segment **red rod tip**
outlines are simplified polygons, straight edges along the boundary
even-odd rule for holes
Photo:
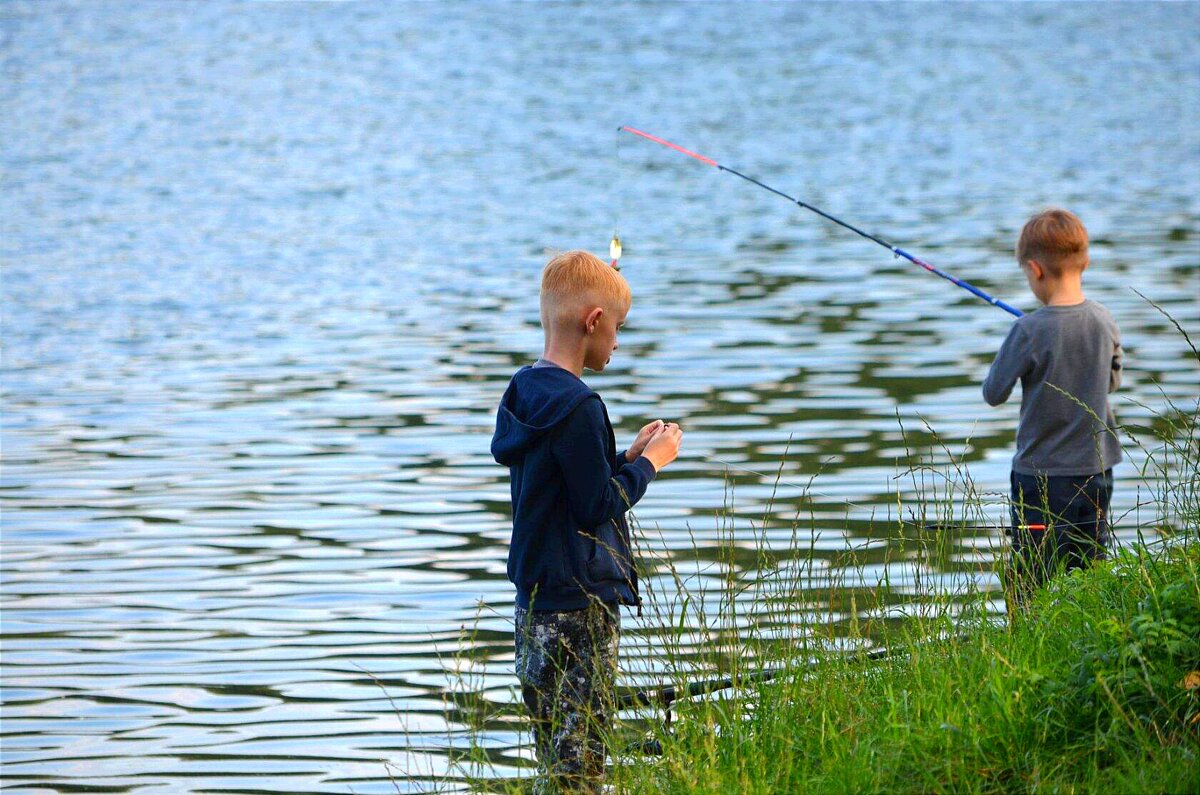
[[[628,126],[622,126],[618,131],[625,131],[639,136],[660,144],[674,150],[714,167],[719,167],[719,164],[714,160],[686,149],[682,147],[658,137]]]

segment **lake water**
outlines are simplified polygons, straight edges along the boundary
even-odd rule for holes
[[[1157,301],[1195,335],[1200,323],[1200,5],[680,4],[594,5],[222,4],[8,2],[0,6],[3,302],[3,787],[6,792],[388,792],[431,789],[469,733],[444,702],[510,703],[512,587],[505,580],[508,478],[487,453],[496,403],[511,372],[540,352],[536,280],[551,251],[582,246],[600,251],[619,227],[635,303],[611,370],[593,377],[625,439],[652,418],[678,419],[686,429],[684,452],[638,507],[646,579],[669,605],[674,565],[692,594],[755,575],[763,536],[777,559],[805,561],[812,610],[760,618],[779,626],[838,624],[827,583],[869,588],[885,577],[917,601],[927,589],[995,592],[1000,530],[958,531],[946,556],[916,560],[895,548],[887,521],[939,487],[937,479],[894,478],[915,456],[966,464],[984,503],[967,521],[1000,522],[1017,408],[988,409],[977,387],[1012,318],[869,243],[742,182],[615,129],[627,123],[675,140],[861,225],[1028,310],[1034,306],[1010,252],[1023,218],[1050,202],[1076,209],[1094,238],[1087,293],[1110,307],[1122,328],[1129,362],[1116,413],[1132,424],[1200,392],[1197,366],[1179,333],[1132,289]],[[1130,443],[1114,500],[1122,542],[1154,531],[1140,452]],[[661,671],[661,612],[625,620],[623,683],[655,682]],[[531,754],[519,720],[493,722],[481,736],[499,775],[517,774]],[[711,548],[720,535],[742,552],[728,565]],[[447,673],[459,648],[474,651],[457,681]]]

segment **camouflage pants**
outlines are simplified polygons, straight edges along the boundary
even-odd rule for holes
[[[534,793],[581,792],[600,793],[606,764],[604,738],[613,717],[613,698],[618,652],[620,618],[617,606],[596,603],[585,609],[561,612],[515,609],[516,673],[521,684],[523,701],[531,714],[539,771]]]

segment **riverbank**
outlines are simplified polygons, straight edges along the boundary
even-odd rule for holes
[[[827,564],[812,554],[794,554],[819,530],[798,516],[783,550],[772,545],[767,518],[752,528],[753,539],[735,531],[732,489],[715,538],[692,540],[720,578],[701,588],[666,555],[658,559],[660,578],[675,588],[649,590],[646,624],[657,627],[651,673],[638,675],[636,654],[627,654],[626,676],[672,685],[677,693],[708,679],[741,684],[672,704],[668,721],[660,697],[623,695],[624,710],[611,738],[609,780],[614,792],[696,793],[1033,792],[1192,793],[1200,780],[1200,414],[1200,408],[1170,403],[1143,425],[1123,425],[1121,434],[1145,456],[1130,485],[1139,491],[1138,510],[1114,518],[1125,537],[1109,559],[1051,581],[1023,614],[1005,620],[996,579],[1007,554],[993,546],[965,556],[960,539],[980,528],[953,517],[987,516],[990,498],[946,449],[950,464],[914,455],[903,473],[920,499],[904,501],[889,544],[880,550],[868,543]],[[485,745],[473,743],[460,758],[462,777],[486,791],[528,792],[529,778],[500,779]],[[522,721],[525,715],[516,703],[497,710],[463,710],[456,719],[474,716],[474,737],[492,720]],[[869,539],[888,531],[873,527]]]
[[[873,605],[841,604],[835,619],[837,582],[831,582],[827,636],[773,638],[769,632],[732,654],[716,651],[710,663],[734,677],[747,675],[767,659],[787,673],[719,697],[676,704],[674,729],[652,731],[663,755],[614,767],[616,791],[677,793],[1036,792],[1192,793],[1200,780],[1200,444],[1200,407],[1170,403],[1144,426],[1124,425],[1121,434],[1146,454],[1139,476],[1157,484],[1138,505],[1154,516],[1155,540],[1127,544],[1110,559],[1051,581],[1025,613],[1003,621],[987,592],[933,594],[916,612],[891,610],[920,584],[882,582]],[[932,480],[948,485],[924,491],[920,521],[980,504],[970,474],[953,467]],[[945,539],[917,538],[918,556],[944,557]],[[876,647],[882,642],[890,652],[882,661],[830,650]],[[791,594],[768,587],[765,597],[787,603]],[[1186,333],[1176,324],[1199,363],[1200,354]]]
[[[1200,776],[1200,548],[1194,535],[1179,545],[1133,548],[1090,570],[1063,577],[1041,594],[1030,613],[1009,626],[961,618],[937,618],[937,626],[916,624],[893,642],[900,654],[868,667],[850,657],[832,657],[791,677],[762,685],[726,701],[702,701],[680,705],[675,730],[658,733],[664,755],[613,770],[617,791],[685,793],[892,792],[1192,792]],[[932,630],[948,637],[932,644],[924,640]]]

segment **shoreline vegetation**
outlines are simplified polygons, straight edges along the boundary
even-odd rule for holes
[[[782,663],[793,672],[724,697],[679,701],[672,730],[652,729],[664,755],[615,765],[609,777],[617,792],[711,793],[866,792],[1194,792],[1200,777],[1200,550],[1193,535],[1174,544],[1128,548],[1090,569],[1057,578],[1036,599],[1029,612],[1009,624],[969,611],[915,619],[887,637],[888,658],[864,662],[855,654],[817,655]],[[865,633],[855,631],[836,639],[843,643],[869,640]]]
[[[720,573],[722,588],[692,589],[669,557],[643,548],[642,568],[674,582],[673,594],[648,593],[645,627],[626,627],[624,645],[643,632],[655,657],[653,676],[630,664],[642,685],[618,691],[645,690],[649,680],[676,687],[727,676],[738,686],[673,703],[669,722],[659,705],[624,710],[609,736],[608,792],[669,793],[793,793],[921,792],[944,793],[1195,792],[1200,781],[1200,401],[1193,406],[1166,405],[1141,426],[1122,425],[1121,435],[1145,454],[1140,472],[1125,476],[1118,487],[1140,490],[1134,515],[1113,518],[1119,530],[1136,522],[1138,540],[1113,550],[1109,559],[1054,579],[1021,615],[998,615],[995,575],[1006,554],[969,556],[957,541],[984,520],[989,501],[946,446],[941,446],[902,474],[920,499],[896,503],[913,521],[892,522],[889,543],[818,557],[803,542],[818,535],[815,521],[797,515],[787,544],[771,549],[780,527],[764,517],[748,540],[730,516],[735,485],[729,487],[717,545],[696,543],[695,556]],[[520,767],[531,762],[531,750],[515,759],[483,735],[498,731],[529,738],[519,693],[502,705],[481,697],[472,632],[462,639],[447,700],[447,719],[462,729],[450,742],[456,779],[481,792],[528,793],[533,781]],[[888,581],[898,561],[912,566],[902,583]],[[767,680],[760,673],[767,668],[781,671]],[[936,571],[965,574],[938,579]]]

